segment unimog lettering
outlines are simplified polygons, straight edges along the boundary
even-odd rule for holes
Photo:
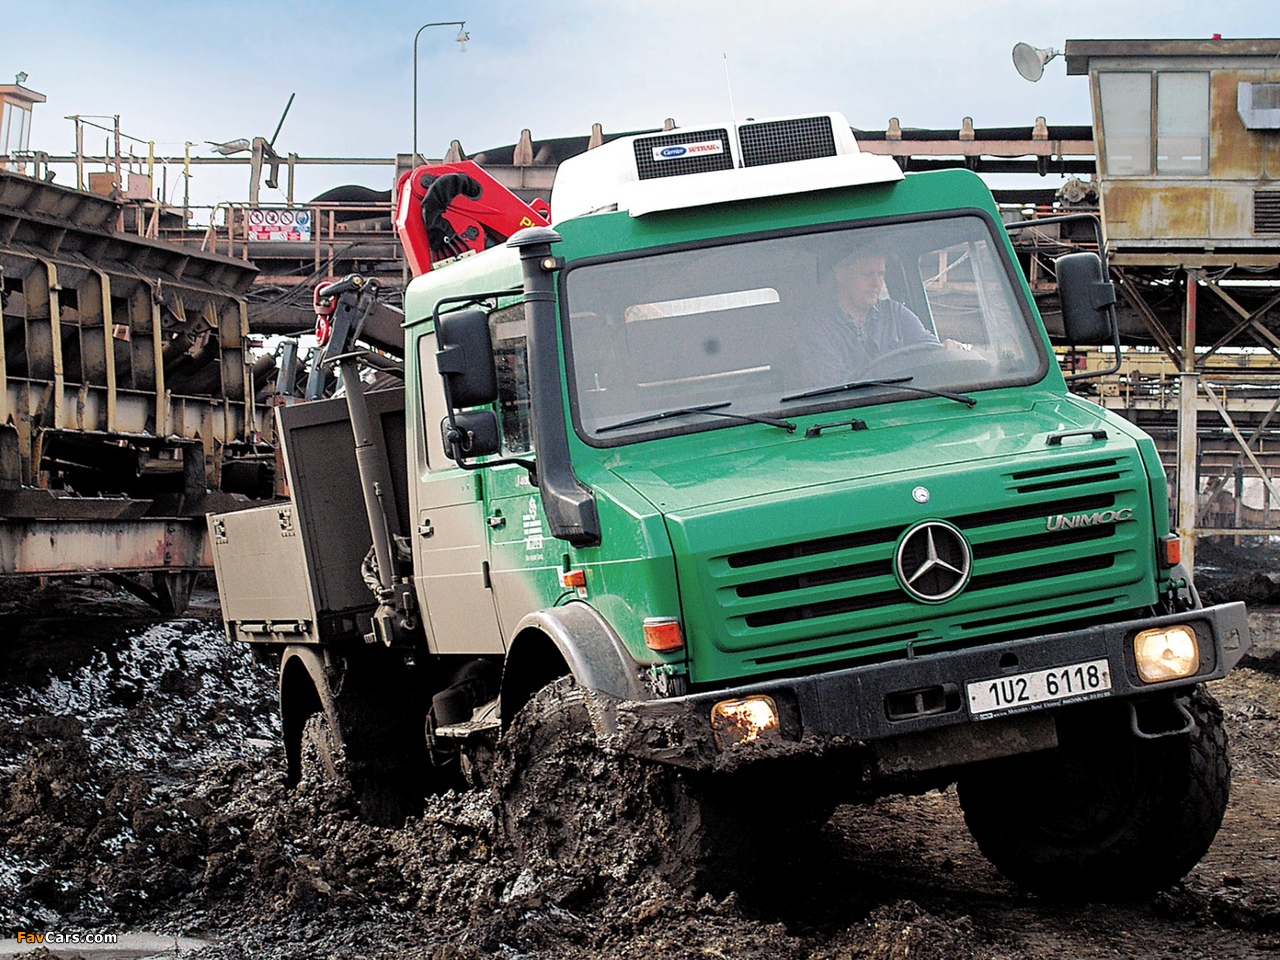
[[[1127,521],[1134,519],[1133,509],[1129,508],[1122,508],[1117,510],[1109,510],[1092,513],[1069,516],[1060,514],[1046,519],[1046,529],[1051,532]]]

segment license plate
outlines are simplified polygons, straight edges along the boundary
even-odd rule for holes
[[[1111,689],[1108,660],[1100,659],[1092,661],[974,682],[967,684],[970,715],[975,716],[1017,710],[1045,703],[1091,698],[1103,694]]]

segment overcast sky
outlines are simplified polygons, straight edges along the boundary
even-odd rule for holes
[[[0,0],[0,79],[27,72],[26,86],[49,97],[34,114],[31,147],[57,155],[74,151],[73,125],[66,115],[120,115],[124,133],[157,143],[157,152],[180,157],[184,140],[210,156],[206,142],[271,135],[291,93],[298,94],[275,147],[309,157],[389,157],[412,150],[413,33],[427,21],[465,20],[471,37],[467,53],[458,53],[454,27],[429,27],[419,40],[419,150],[439,158],[455,137],[469,153],[514,142],[526,126],[536,139],[587,134],[595,121],[611,132],[659,126],[667,116],[685,124],[727,120],[731,111],[726,59],[738,118],[837,110],[856,127],[882,130],[891,116],[907,126],[955,129],[966,115],[978,126],[1030,125],[1042,114],[1052,125],[1090,122],[1086,78],[1066,75],[1062,58],[1049,64],[1040,83],[1027,83],[1014,72],[1009,51],[1018,40],[1061,49],[1066,39],[1280,37],[1280,2],[1273,0],[1075,0],[1067,4],[1034,0],[644,0],[635,3],[606,0],[352,0],[61,0],[55,5],[25,0]],[[301,169],[298,201],[344,181],[389,188],[390,168]],[[248,199],[247,167],[226,180],[210,167],[196,167],[191,190],[197,202]],[[85,146],[100,153],[106,134],[97,131]],[[264,190],[263,202],[283,201],[283,194]]]

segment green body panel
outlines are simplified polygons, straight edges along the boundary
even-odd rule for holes
[[[1060,371],[1051,362],[1038,385],[980,391],[976,408],[925,396],[794,418],[799,431],[727,421],[717,428],[603,448],[590,446],[569,427],[570,455],[579,480],[594,492],[603,535],[599,547],[577,549],[548,535],[537,492],[523,469],[509,466],[481,471],[486,514],[505,518],[490,531],[490,561],[503,629],[510,632],[518,613],[584,598],[611,623],[637,662],[666,663],[699,684],[722,684],[758,676],[1048,633],[1125,616],[1155,605],[1161,585],[1153,548],[1169,528],[1165,481],[1151,440],[1127,422],[1067,393]],[[571,267],[582,259],[740,234],[975,209],[1000,218],[985,184],[964,170],[910,176],[896,183],[632,217],[624,213],[600,214],[555,224],[563,240],[553,251]],[[970,585],[949,601],[931,605],[911,599],[896,581],[891,559],[904,531],[926,518],[948,521],[962,530],[975,551]],[[490,251],[415,281],[406,296],[409,384],[417,383],[415,339],[439,297],[515,286],[519,273],[514,251]],[[645,647],[641,623],[646,616],[680,616],[688,645],[682,654],[658,655]],[[1076,528],[1052,530],[1053,518],[1111,510],[1121,518]],[[806,439],[805,427],[850,418],[866,420],[867,430],[834,430]],[[565,590],[558,576],[563,569],[585,569],[586,591]],[[1078,437],[1050,446],[1051,433],[1102,429],[1107,438]],[[423,420],[411,388],[408,421],[412,429]],[[1018,290],[1034,312],[1033,299],[1019,271]],[[567,390],[561,389],[566,421],[573,424]],[[1037,334],[1051,357],[1049,342],[1037,315]]]
[[[578,548],[550,537],[540,506],[540,498],[523,468],[503,467],[485,473],[487,514],[502,514],[507,522],[491,533],[491,569],[495,591],[510,591],[521,597],[502,624],[508,632],[518,619],[516,611],[526,612],[578,599],[578,591],[561,586],[559,574],[564,569],[584,570],[587,582],[584,598],[607,619],[638,663],[679,662],[683,657],[657,654],[645,647],[642,625],[645,617],[680,615],[680,604],[674,558],[662,515],[648,500],[607,473],[583,476],[597,493],[597,507],[603,528],[609,533],[600,548]],[[499,598],[501,610],[506,598]]]

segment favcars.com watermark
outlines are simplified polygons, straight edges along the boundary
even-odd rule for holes
[[[24,931],[17,931],[15,939],[18,944],[39,944],[43,945],[58,944],[117,944],[118,936],[112,933],[71,933],[49,932],[36,933]]]

